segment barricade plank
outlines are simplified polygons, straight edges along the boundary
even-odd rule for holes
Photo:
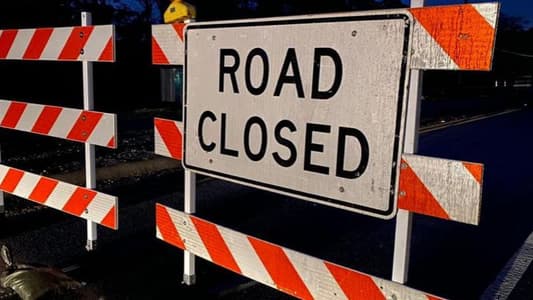
[[[0,100],[0,127],[60,138],[80,142],[92,144],[106,147],[116,149],[117,145],[116,139],[117,135],[117,116],[113,114],[52,106],[5,100]]]
[[[10,29],[0,30],[0,60],[36,60],[59,61],[80,61],[103,62],[115,62],[114,31],[114,25],[99,25],[97,26],[85,26],[46,28],[28,29]]]
[[[480,216],[483,178],[483,165],[416,155],[403,154],[400,169],[399,191],[398,198],[398,207],[412,212],[474,225],[478,225]]]
[[[440,299],[440,298],[405,286],[356,271],[297,252],[223,227],[173,209],[157,204],[156,209],[157,237],[166,242],[249,278],[302,299]]]
[[[35,202],[108,227],[112,229],[118,229],[118,201],[116,197],[46,177],[27,172],[0,164],[0,190]]]

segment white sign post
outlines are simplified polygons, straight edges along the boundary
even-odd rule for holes
[[[392,218],[396,213],[395,188],[397,179],[396,168],[401,150],[405,117],[405,91],[409,67],[408,54],[412,16],[402,13],[389,14],[385,11],[362,16],[344,14],[301,18],[285,18],[254,21],[191,24],[186,29],[186,86],[184,116],[185,129],[183,165],[189,170],[336,207],[382,218]]]
[[[93,70],[93,62],[82,61],[83,89],[83,108],[86,110],[93,110],[94,108]],[[84,145],[85,151],[85,163],[86,185],[87,188],[92,189],[96,188],[96,169],[95,146],[87,143]],[[95,250],[97,239],[97,224],[91,221],[87,221],[87,239],[86,248],[89,252]],[[82,26],[87,26],[92,25],[92,15],[88,12],[81,12],[81,18]]]
[[[408,279],[408,270],[410,255],[410,248],[412,228],[412,213],[406,210],[399,209],[397,214],[396,221],[395,238],[393,260],[392,280],[404,284]],[[411,70],[410,87],[408,98],[408,108],[406,128],[406,138],[404,142],[404,153],[416,153],[418,145],[418,136],[420,109],[420,100],[422,93],[422,70]],[[411,0],[411,7],[414,8],[424,6],[424,0]]]

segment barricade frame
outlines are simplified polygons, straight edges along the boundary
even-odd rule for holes
[[[91,12],[81,12],[81,26],[48,28],[0,30],[0,60],[37,60],[60,61],[79,61],[82,65],[83,109],[77,109],[2,100],[2,119],[8,115],[16,116],[0,127],[20,130],[84,143],[84,156],[86,188],[78,187],[51,179],[1,165],[2,167],[21,175],[14,182],[12,177],[6,176],[0,185],[0,208],[4,211],[4,191],[10,192],[28,199],[87,219],[87,237],[86,250],[91,251],[96,249],[97,235],[97,223],[113,229],[118,229],[118,198],[95,191],[96,185],[96,172],[95,145],[113,148],[117,148],[117,119],[115,114],[94,112],[93,62],[115,62],[115,33],[114,25],[101,25],[93,26]],[[65,206],[57,206],[59,202],[53,199],[54,205],[47,205],[46,200],[56,193],[55,186],[63,186],[59,192],[67,191],[62,197],[69,197],[68,191],[75,191]],[[89,218],[91,202],[94,197],[105,199],[106,203],[97,204],[96,210],[106,207],[105,217],[101,219]],[[99,134],[104,132],[109,139],[105,142],[90,139],[96,127]],[[70,133],[66,133],[65,125],[72,126]],[[22,117],[22,126],[16,126]],[[65,209],[69,202],[72,210]],[[34,190],[31,195],[26,192]],[[72,199],[78,202],[73,203]]]
[[[483,182],[483,165],[474,163],[446,160],[415,155],[417,150],[422,80],[422,70],[429,69],[470,70],[490,70],[493,56],[496,25],[499,12],[499,3],[486,3],[445,6],[441,7],[445,20],[441,22],[429,22],[424,17],[425,12],[433,15],[438,7],[422,8],[425,0],[414,0],[408,10],[413,15],[417,24],[414,29],[415,34],[411,57],[415,57],[410,66],[410,85],[402,160],[398,193],[399,205],[396,224],[393,270],[392,281],[403,284],[407,281],[411,238],[413,212],[444,219],[475,225],[479,224],[479,214],[481,206],[481,189]],[[183,24],[154,25],[152,42],[153,50],[153,64],[166,65],[183,64]],[[459,50],[455,53],[453,48],[461,48],[461,40],[468,36],[468,20],[459,20],[458,31],[450,30],[440,34],[447,35],[453,41],[448,44],[442,43],[432,30],[432,26],[442,26],[442,22],[458,21],[458,14],[469,14],[475,16],[475,21],[490,29],[485,32],[485,43],[481,42],[482,54]],[[182,143],[172,139],[182,138],[183,130],[181,122],[158,119],[154,122],[155,153],[180,160],[182,159]],[[194,255],[189,252],[197,246],[187,247],[178,235],[167,241],[163,236],[162,229],[158,227],[157,237],[185,251],[184,284],[194,284]],[[463,189],[471,195],[465,200],[455,198],[439,197],[427,192],[429,184],[435,186],[435,178],[450,171],[456,172],[436,189]],[[185,169],[185,203],[184,216],[195,214],[195,174]],[[172,124],[171,138],[164,137],[169,125],[164,130],[159,125],[165,123]],[[223,263],[218,263],[208,255],[207,259],[228,269],[233,270]],[[169,210],[158,205],[156,209],[159,217],[162,209]],[[162,219],[158,217],[157,226],[161,225]],[[202,251],[198,250],[199,255],[206,258]],[[411,161],[418,166],[412,169]],[[306,297],[288,291],[295,296]],[[458,187],[451,183],[462,183]],[[435,296],[427,295],[431,300]]]

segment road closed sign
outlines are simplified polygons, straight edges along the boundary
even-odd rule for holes
[[[393,14],[349,14],[213,23],[193,23],[186,28],[186,40],[184,124],[184,166],[192,171],[336,207],[382,218],[392,218],[396,212],[395,196],[398,161],[402,145],[405,110],[406,81],[408,77],[408,57],[411,17],[397,12]]]

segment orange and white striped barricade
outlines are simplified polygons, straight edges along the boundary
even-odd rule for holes
[[[491,69],[494,50],[497,20],[499,13],[499,3],[484,3],[450,6],[424,7],[424,0],[412,0],[410,11],[416,20],[411,57],[411,75],[406,126],[406,135],[404,143],[404,153],[408,154],[417,153],[419,115],[422,75],[420,70],[436,69],[449,70],[474,70],[487,71]],[[447,162],[430,158],[405,155],[402,159],[400,175],[400,190],[398,204],[399,209],[396,219],[396,229],[392,276],[394,281],[405,283],[408,278],[408,264],[409,260],[412,219],[412,212],[478,225],[481,205],[481,192],[483,166],[459,162]],[[470,171],[478,185],[464,172],[461,164]],[[409,159],[417,165],[417,171],[410,167]],[[461,191],[465,192],[469,197],[462,198]],[[431,188],[427,189],[425,183],[430,183]],[[448,171],[457,171],[453,175]]]
[[[402,133],[398,135],[401,140],[399,160],[390,167],[397,170],[392,190],[396,203],[394,209],[398,209],[393,275],[393,281],[403,284],[407,278],[407,265],[409,253],[411,212],[474,225],[479,223],[484,165],[415,155],[418,138],[420,77],[418,70],[491,70],[499,3],[479,3],[473,4],[375,11],[367,15],[406,15],[406,28],[411,24],[408,50],[405,59],[408,65],[406,86],[410,90],[405,94],[406,105],[402,112],[406,115]],[[308,257],[291,260],[291,271],[301,276],[289,284],[300,285],[296,290],[275,279],[267,264],[281,264],[284,256],[292,258],[290,251],[264,242],[256,243],[254,238],[248,237],[191,216],[189,212],[182,213],[157,205],[157,236],[176,246],[236,272],[301,298],[311,299],[334,298],[329,294],[322,294],[307,287],[306,280],[331,280],[312,278],[303,271],[307,266],[296,266],[297,263],[311,261]],[[183,42],[187,40],[187,26],[154,25],[152,38],[153,64],[188,64],[186,55],[200,57]],[[182,160],[187,158],[186,125],[180,122],[158,119],[155,123],[155,149],[158,154]],[[237,55],[233,55],[233,65],[225,66],[235,93],[235,71],[239,65]],[[254,91],[264,89],[264,82],[247,78],[246,89]],[[287,18],[278,18],[275,22],[270,19],[253,20],[264,25],[287,23]],[[365,294],[354,294],[338,293],[339,297],[352,299],[367,298]],[[259,248],[275,248],[279,257],[272,252],[263,256],[257,252]],[[373,285],[365,285],[358,291],[372,295]],[[226,24],[235,29],[237,22],[228,21],[215,24],[221,28]],[[263,67],[268,60],[257,51],[253,54],[262,59]],[[343,16],[359,16],[367,14],[366,12],[354,12]],[[201,135],[200,128],[195,128],[190,132],[193,136]],[[330,269],[320,275],[331,278],[334,272]],[[207,119],[213,124],[217,118],[207,114]],[[254,259],[258,265],[252,268],[247,264]],[[216,36],[203,36],[206,40],[215,41]],[[251,64],[250,54],[246,59],[247,69]],[[231,180],[250,185],[232,176]],[[406,294],[402,298],[411,299],[417,297]],[[214,177],[213,172],[198,171]],[[294,59],[289,63],[296,72]],[[379,299],[392,294],[383,292]],[[213,28],[213,23],[205,23],[206,27]],[[189,28],[198,28],[200,24],[196,23]],[[274,36],[269,32],[265,32],[263,36]],[[363,283],[364,278],[353,276]],[[254,124],[261,129],[261,121]],[[241,110],[240,106],[228,109]],[[185,274],[185,279],[195,274]],[[387,289],[383,283],[381,292]],[[216,176],[226,178],[218,172]],[[191,103],[185,103],[188,110]],[[354,30],[352,36],[359,34]],[[218,86],[220,93],[224,88]],[[244,263],[240,255],[244,255]],[[313,261],[313,265],[321,264]],[[434,296],[420,296],[430,298]]]
[[[158,238],[178,248],[189,251],[200,257],[241,275],[247,277],[301,299],[422,299],[427,300],[440,298],[391,281],[385,280],[325,261],[237,232],[185,213],[157,204],[156,209],[156,234]]]
[[[118,203],[115,197],[96,192],[95,163],[94,145],[112,148],[117,148],[117,115],[93,111],[94,103],[93,94],[93,62],[115,62],[115,38],[113,25],[91,26],[91,14],[84,12],[81,14],[82,26],[72,27],[0,30],[0,60],[80,61],[82,65],[83,87],[83,110],[46,105],[34,104],[9,100],[0,100],[0,127],[85,143],[86,188],[77,187],[70,184],[0,165],[2,176],[1,190],[80,217],[87,220],[87,250],[94,250],[97,238],[96,223],[114,229],[118,229]]]

